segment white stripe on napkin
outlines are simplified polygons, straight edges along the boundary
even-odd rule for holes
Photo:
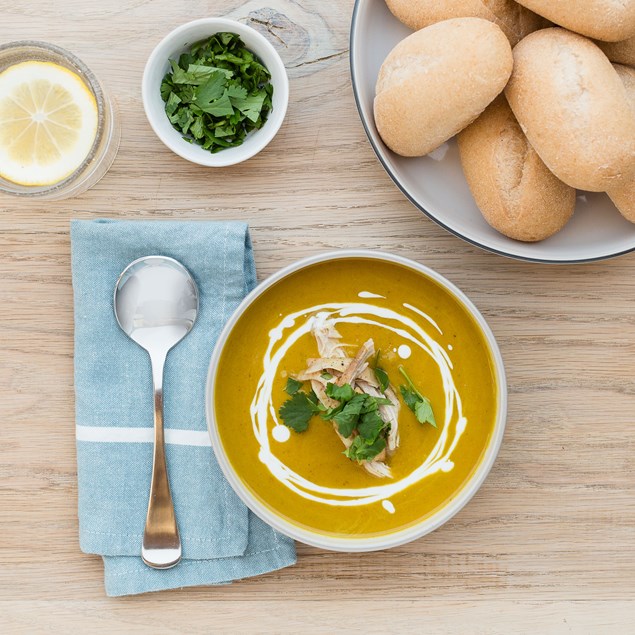
[[[154,428],[142,427],[99,427],[76,425],[76,439],[80,441],[99,442],[151,443],[154,441]],[[191,446],[212,446],[207,432],[178,429],[165,429],[165,442],[169,444]]]

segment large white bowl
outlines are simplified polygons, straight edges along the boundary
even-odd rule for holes
[[[289,95],[288,79],[283,62],[272,44],[263,36],[251,27],[236,21],[224,18],[204,18],[181,25],[171,32],[155,47],[146,64],[142,81],[142,99],[148,121],[159,138],[165,145],[182,158],[201,165],[215,167],[229,166],[249,159],[259,152],[274,138],[285,117]],[[164,76],[170,68],[169,59],[175,59],[197,41],[210,37],[219,32],[231,32],[239,35],[247,48],[256,55],[270,72],[273,91],[272,109],[263,127],[249,134],[240,146],[224,149],[216,153],[212,153],[195,144],[184,141],[181,133],[172,126],[165,112],[165,104],[160,93],[160,87]]]
[[[371,144],[381,163],[395,183],[415,206],[446,229],[473,244],[499,254],[530,261],[554,263],[568,263],[590,261],[608,258],[635,250],[635,226],[622,217],[604,193],[585,193],[579,197],[574,216],[561,232],[539,243],[524,243],[512,240],[495,231],[484,220],[475,204],[463,175],[456,145],[452,140],[443,161],[428,157],[416,158],[400,157],[388,149],[381,139],[374,124],[373,105],[377,75],[383,61],[395,45],[412,32],[391,15],[384,0],[357,0],[353,14],[350,38],[350,60],[353,89],[362,121]]]
[[[349,552],[375,551],[394,547],[415,540],[436,529],[453,517],[473,496],[484,481],[494,462],[501,444],[505,427],[507,407],[507,388],[503,362],[495,338],[484,318],[464,293],[442,276],[429,268],[414,261],[387,253],[362,250],[341,250],[306,258],[284,268],[260,284],[241,303],[231,317],[220,334],[211,358],[206,389],[206,413],[209,432],[216,457],[225,476],[236,493],[249,508],[264,521],[280,532],[303,543],[329,550]],[[450,503],[431,516],[412,526],[383,536],[363,538],[344,538],[331,536],[305,529],[286,520],[261,502],[250,492],[232,466],[225,452],[216,423],[214,409],[216,372],[221,355],[228,337],[240,317],[256,298],[267,293],[268,289],[293,273],[317,263],[333,260],[350,258],[373,259],[391,262],[408,268],[438,283],[462,305],[478,324],[487,342],[494,363],[497,386],[497,414],[493,433],[480,463],[472,475],[455,494]]]

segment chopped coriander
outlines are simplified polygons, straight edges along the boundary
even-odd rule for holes
[[[329,380],[333,378],[333,375],[330,373],[326,371],[325,371],[321,373],[320,377],[328,381]]]
[[[403,367],[399,365],[399,370],[406,380],[408,385],[400,385],[400,391],[405,402],[409,409],[413,411],[418,421],[423,424],[428,423],[436,428],[437,426],[430,400],[419,392]]]
[[[388,375],[384,369],[380,367],[374,367],[374,373],[380,387],[380,389],[383,393],[389,387],[390,381]]]
[[[196,43],[176,60],[170,59],[171,70],[164,76],[160,89],[168,118],[174,127],[182,133],[184,139],[214,153],[226,148],[240,145],[251,131],[262,128],[272,108],[273,86],[270,81],[270,73],[252,52],[247,49],[238,34],[223,32]]]
[[[374,440],[387,426],[378,413],[379,405],[391,404],[390,400],[371,396],[361,393],[355,393],[349,385],[350,390],[346,390],[347,385],[340,387],[329,384],[327,388],[327,394],[333,398],[337,399],[336,394],[342,398],[339,406],[324,413],[321,417],[331,420],[336,423],[340,434],[348,439],[356,429],[364,438]],[[330,385],[334,387],[329,390]]]
[[[357,428],[360,437],[367,441],[372,442],[377,439],[383,430],[390,426],[381,418],[381,417],[376,410],[365,413],[362,415],[360,423],[358,423]]]
[[[353,397],[355,393],[351,385],[349,384],[344,384],[343,386],[339,386],[334,383],[328,383],[326,386],[326,393],[329,397],[338,401],[350,401]]]
[[[341,411],[335,414],[332,419],[337,425],[340,434],[344,437],[350,437],[358,422],[359,417],[366,400],[367,396],[362,394],[355,394],[350,401],[345,404]]]
[[[321,405],[316,394],[312,389],[308,394],[308,396],[307,397],[316,409],[315,411],[316,413],[320,410],[319,406]]]
[[[386,448],[386,442],[383,437],[379,437],[370,444],[367,443],[361,436],[357,436],[348,449],[344,451],[344,455],[350,459],[359,462],[372,460]]]
[[[304,383],[293,378],[289,377],[286,384],[285,388],[285,392],[290,395],[294,395],[302,386]]]
[[[385,392],[389,385],[390,381],[387,373],[384,369],[379,366],[379,363],[381,355],[381,349],[378,349],[377,353],[375,357],[375,361],[373,371],[376,379],[377,379],[381,391]]]
[[[337,413],[341,412],[345,405],[345,403],[341,403],[337,406],[332,408],[327,408],[323,405],[322,408],[321,417],[325,420],[331,420]]]
[[[393,405],[391,400],[386,398],[378,397],[374,397],[367,394],[366,399],[364,406],[362,410],[362,414],[369,412],[376,411],[380,405]]]
[[[408,408],[414,412],[419,398],[415,392],[411,389],[405,385],[401,385],[400,390],[403,399]]]
[[[422,423],[430,423],[433,427],[437,428],[436,422],[432,408],[430,400],[424,397],[422,401],[418,402],[415,408],[415,414],[418,421]]]
[[[319,410],[317,404],[317,400],[313,394],[308,395],[303,391],[297,391],[280,407],[279,414],[282,419],[284,424],[292,429],[296,432],[303,432],[307,429],[310,420]]]

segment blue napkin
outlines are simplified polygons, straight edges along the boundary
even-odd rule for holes
[[[219,584],[285,567],[296,562],[293,541],[277,533],[246,509],[224,479],[211,449],[205,421],[205,383],[211,351],[224,322],[255,283],[255,270],[247,224],[237,222],[97,221],[72,221],[72,270],[75,306],[75,380],[80,542],[83,552],[104,556],[106,594],[116,596],[187,586]],[[166,255],[181,261],[194,276],[200,292],[200,309],[193,331],[169,353],[165,369],[164,398],[168,469],[183,549],[183,561],[172,569],[160,571],[144,566],[140,554],[151,477],[153,408],[150,366],[147,354],[119,329],[113,311],[113,292],[117,278],[128,263],[144,255]]]

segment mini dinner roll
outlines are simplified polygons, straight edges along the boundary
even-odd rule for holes
[[[627,39],[635,35],[635,0],[517,0],[518,3],[551,21],[570,30],[595,39],[613,42]]]
[[[556,233],[565,225],[574,212],[576,196],[575,189],[566,185],[551,173],[530,145],[514,116],[505,98],[501,95],[469,126],[457,135],[461,162],[466,179],[476,202],[484,218],[494,229],[511,238],[522,241],[540,241]]]
[[[610,60],[617,63],[631,65],[635,66],[635,37],[634,37],[618,42],[608,42],[596,41],[596,43]]]
[[[635,173],[630,178],[626,179],[607,192],[609,196],[622,215],[631,222],[635,223]],[[626,89],[627,95],[634,115],[635,117],[635,69],[630,67],[617,64],[613,65],[623,83]]]
[[[623,183],[618,187],[608,192],[607,192],[611,200],[625,219],[635,224],[635,177],[631,177],[630,179]]]
[[[626,90],[626,95],[632,110],[635,116],[635,68],[619,64],[612,64]]]
[[[559,28],[551,28],[531,33],[514,48],[514,70],[505,92],[509,103],[530,143],[550,170],[560,179],[572,187],[593,191],[607,191],[620,179],[626,179],[635,172],[635,121],[622,81],[608,59],[594,43],[584,37]]]
[[[546,20],[511,0],[495,0],[488,2],[477,0],[386,0],[386,4],[395,17],[412,29],[417,30],[448,19],[467,17],[475,17],[488,20],[498,25],[509,39],[511,44],[515,44],[528,34],[540,28],[544,28],[548,24]]]
[[[374,103],[374,117],[379,134],[390,149],[403,156],[423,156],[434,150],[474,120],[503,89],[511,73],[513,61],[509,42],[499,27],[489,21],[477,18],[458,18],[437,23],[414,33],[400,42],[388,55],[379,72]]]

